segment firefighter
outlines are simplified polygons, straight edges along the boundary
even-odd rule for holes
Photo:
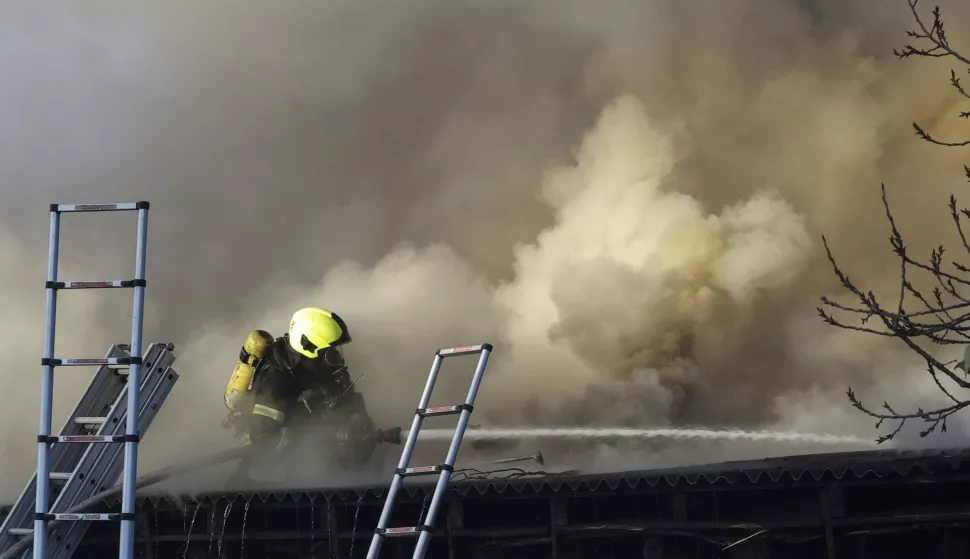
[[[341,349],[352,340],[347,324],[336,314],[323,308],[309,307],[294,312],[287,333],[275,340],[267,331],[255,330],[248,336],[226,392],[226,404],[231,413],[228,422],[235,426],[245,444],[251,445],[252,450],[243,462],[235,480],[249,476],[250,472],[274,467],[298,438],[328,432],[340,432],[330,441],[350,447],[342,449],[346,458],[353,463],[361,463],[369,458],[380,438],[367,413],[362,396],[355,388]]]

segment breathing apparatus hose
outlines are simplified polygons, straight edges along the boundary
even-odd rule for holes
[[[250,449],[247,447],[237,447],[206,455],[184,463],[167,467],[137,478],[135,486],[136,490],[191,471],[241,458]],[[123,485],[116,485],[89,498],[64,512],[69,513],[77,513],[88,512],[104,504],[104,500],[123,494]],[[0,555],[0,559],[18,559],[31,544],[33,540],[33,534],[24,537],[4,553]],[[48,532],[61,525],[65,521],[52,521],[47,524]]]

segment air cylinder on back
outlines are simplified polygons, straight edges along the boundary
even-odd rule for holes
[[[240,351],[239,358],[225,391],[225,404],[228,409],[235,414],[243,414],[251,412],[253,405],[251,395],[252,383],[258,362],[264,355],[274,340],[271,334],[263,330],[254,330],[247,337]]]

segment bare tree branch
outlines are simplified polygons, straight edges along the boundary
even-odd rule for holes
[[[856,302],[853,306],[822,297],[818,313],[827,324],[848,330],[898,339],[925,362],[927,373],[950,404],[933,409],[899,412],[886,401],[878,411],[865,406],[850,387],[847,392],[850,404],[876,420],[877,430],[887,421],[894,424],[890,432],[876,438],[879,443],[892,440],[909,421],[922,421],[927,427],[918,434],[924,437],[937,430],[946,431],[948,418],[970,405],[970,295],[963,292],[970,284],[970,266],[955,261],[945,262],[945,249],[942,245],[933,249],[926,260],[915,258],[910,252],[897,226],[887,198],[885,185],[882,185],[882,202],[890,229],[889,242],[893,252],[899,259],[900,281],[897,301],[887,308],[871,291],[865,291],[852,282],[836,261],[825,237],[823,241],[828,259],[842,286]],[[917,26],[906,33],[914,42],[892,52],[898,57],[952,58],[970,72],[970,59],[951,47],[939,5],[931,9],[932,23],[927,23],[918,10],[919,0],[906,0]],[[950,215],[966,254],[970,256],[970,243],[963,222],[970,219],[970,209],[958,209],[956,196],[951,195],[948,204]],[[954,365],[941,362],[921,344],[937,346],[965,345],[964,360]],[[915,121],[912,125],[919,138],[933,144],[949,147],[970,146],[970,140],[953,142],[938,140]],[[930,296],[924,295],[910,280],[917,273],[928,274],[936,284]],[[964,86],[956,70],[951,69],[949,83],[964,99],[970,99],[970,92]],[[858,319],[858,324],[849,324],[836,316],[843,315],[848,319]],[[970,183],[970,167],[964,165],[964,174]],[[960,118],[970,118],[970,110],[959,113]],[[957,395],[944,381],[963,392]],[[910,311],[907,304],[915,304],[919,310]]]
[[[873,292],[860,289],[839,266],[825,237],[823,241],[828,259],[843,288],[857,301],[857,305],[846,305],[822,296],[818,313],[826,323],[844,329],[898,339],[924,360],[927,372],[943,395],[950,401],[950,405],[930,410],[919,409],[908,413],[898,412],[885,401],[881,411],[873,410],[862,403],[851,388],[846,392],[851,404],[864,413],[877,419],[877,429],[886,421],[896,423],[892,431],[877,438],[878,443],[892,440],[910,420],[921,420],[928,426],[919,434],[924,437],[939,429],[945,432],[948,417],[970,406],[970,392],[963,398],[959,398],[942,383],[944,378],[961,390],[970,390],[970,382],[957,368],[941,362],[918,342],[924,340],[936,345],[969,344],[970,338],[970,304],[956,289],[955,285],[969,285],[970,281],[959,275],[960,264],[952,263],[957,272],[944,271],[944,246],[934,248],[926,262],[912,257],[898,228],[886,194],[886,187],[882,184],[882,200],[886,217],[890,227],[889,242],[893,252],[899,258],[900,284],[897,300],[890,310],[883,305]],[[927,273],[941,286],[934,288],[932,301],[921,293],[911,282],[909,277],[912,271]],[[956,198],[951,196],[949,207],[955,225],[963,238],[962,219],[970,219],[970,210],[957,211]],[[836,317],[836,313],[858,318],[858,325],[848,323]],[[907,311],[907,300],[917,304],[923,310]],[[970,243],[964,240],[964,247],[970,254]]]
[[[917,26],[917,28],[907,32],[907,36],[923,43],[926,47],[918,47],[908,44],[900,49],[893,49],[894,54],[901,59],[914,56],[918,57],[941,58],[950,57],[970,68],[970,60],[951,46],[947,35],[939,6],[935,6],[931,12],[933,19],[932,23],[928,26],[920,15],[918,8],[919,0],[907,0]],[[970,145],[970,140],[955,142],[942,141],[935,138],[915,121],[912,125],[917,136],[926,141],[938,145],[948,147],[961,147]],[[970,93],[964,87],[955,70],[950,69],[950,85],[965,98],[970,99]],[[965,111],[958,114],[962,118],[970,118],[970,111]]]

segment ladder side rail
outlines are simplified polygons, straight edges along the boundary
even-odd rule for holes
[[[129,413],[126,432],[121,525],[121,538],[119,554],[124,559],[133,559],[135,546],[135,514],[136,510],[135,489],[137,474],[137,458],[139,430],[139,418]],[[134,279],[136,284],[134,288],[131,339],[131,355],[141,355],[145,290],[148,210],[147,205],[138,208],[138,218],[136,258]],[[140,387],[141,363],[132,363],[129,374],[129,383]],[[128,390],[128,409],[140,410],[139,402],[140,390]]]
[[[51,362],[54,357],[56,310],[56,290],[52,284],[57,281],[58,270],[60,215],[52,206],[50,216],[50,230],[48,272],[46,296],[45,336],[43,352],[39,428],[37,446],[37,462],[36,479],[45,481],[35,484],[35,510],[34,531],[39,536],[34,539],[34,559],[47,559],[46,521],[41,515],[46,514],[49,501],[49,480],[50,466],[48,461],[50,446],[46,439],[51,433],[53,394],[54,367]]]
[[[51,508],[53,512],[63,511],[96,493],[106,484],[114,485],[117,480],[117,475],[111,479],[106,479],[104,471],[110,469],[111,463],[118,463],[123,447],[116,443],[94,443],[86,445],[87,449],[74,472],[84,473],[84,479],[73,480],[63,488],[60,495]],[[110,435],[119,435],[125,433],[125,420],[128,414],[126,393],[121,393],[118,398],[105,424],[99,434]],[[148,374],[142,389],[150,395],[156,392],[159,385],[172,382],[164,374]],[[153,361],[152,373],[159,369],[167,371],[174,360],[169,352],[164,352]],[[154,402],[149,402],[150,398],[146,398],[141,413]]]
[[[61,431],[62,435],[81,434],[83,427],[74,423],[73,418],[88,415],[101,415],[103,406],[110,406],[123,387],[123,383],[119,383],[114,391],[115,395],[111,394],[112,385],[116,380],[116,374],[108,367],[101,367],[86,391],[81,397],[73,413],[67,420]],[[37,470],[32,476],[0,526],[0,553],[18,541],[18,537],[8,533],[9,528],[30,528],[33,521],[36,492]],[[52,472],[72,471],[83,454],[84,449],[83,445],[67,444],[53,444],[50,449],[50,464]],[[106,357],[114,357],[125,352],[114,344],[106,353]]]
[[[424,418],[418,413],[416,413],[412,422],[412,427],[405,442],[399,462],[398,469],[408,467],[418,436]],[[433,361],[427,380],[418,404],[418,409],[424,409],[428,407],[441,367],[443,360],[442,355],[436,354]],[[389,494],[389,499],[393,498]]]
[[[51,559],[70,559],[71,555],[80,543],[90,525],[90,521],[79,521],[59,526],[54,532],[57,536],[56,541],[51,544]],[[167,398],[179,377],[173,369],[167,367],[165,375],[158,375],[164,379],[149,396],[143,399],[146,404],[142,409],[139,427],[143,432],[147,431],[156,416],[158,410]],[[110,484],[109,479],[117,480],[122,472],[122,465],[119,459],[121,447],[117,445],[96,445],[114,450],[115,458],[102,477],[98,487],[107,487],[115,484]],[[90,498],[93,494],[85,497]]]
[[[455,465],[462,441],[483,377],[491,350],[491,346],[487,344],[483,347],[465,402],[466,406],[462,411],[448,451],[445,464],[451,468],[441,471],[423,523],[428,529],[421,532],[418,539],[412,559],[422,559],[425,554],[430,543],[432,529],[437,516],[437,512],[446,491],[452,473],[450,469]]]
[[[377,530],[382,530],[388,527],[394,503],[403,483],[403,477],[395,472],[377,525]],[[422,415],[416,412],[413,419],[412,424],[398,463],[397,471],[408,467],[418,436],[423,419]],[[418,404],[417,409],[423,409],[427,408],[443,361],[443,357],[440,352],[436,352],[426,383]],[[366,559],[373,559],[377,557],[383,544],[383,537],[375,530]]]

